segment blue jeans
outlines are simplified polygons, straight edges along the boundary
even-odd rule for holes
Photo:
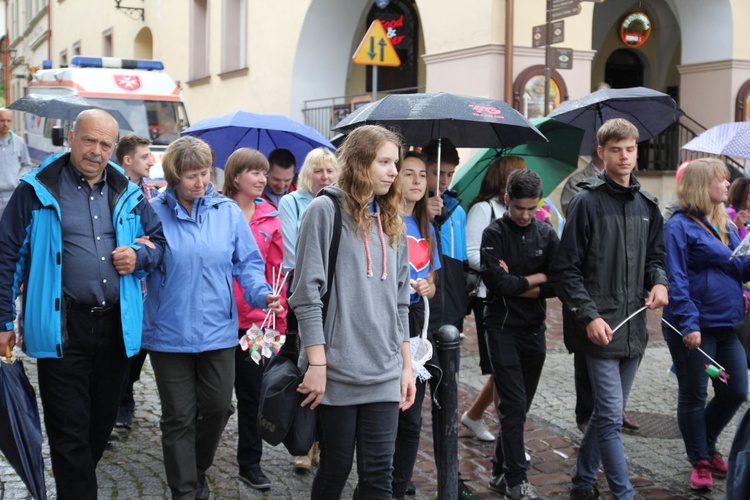
[[[329,500],[340,499],[352,466],[356,444],[359,500],[390,499],[392,495],[392,467],[399,415],[398,402],[382,402],[348,406],[318,405],[317,430],[321,453],[319,466],[312,485],[311,500]]]
[[[699,460],[709,460],[712,453],[716,451],[716,444],[719,434],[731,420],[743,402],[747,399],[748,385],[747,358],[743,347],[731,327],[701,329],[701,343],[700,348],[724,367],[729,375],[727,385],[717,379],[711,379],[715,395],[706,405],[708,378],[704,365],[712,363],[699,350],[690,350],[683,344],[683,338],[673,331],[664,327],[663,334],[671,353],[678,382],[678,402],[677,413],[678,423],[690,462],[695,465]]]
[[[628,476],[628,469],[621,436],[622,416],[641,358],[637,357],[632,358],[604,359],[588,355],[586,359],[594,396],[594,410],[579,449],[577,466],[572,482],[572,490],[581,490],[594,486],[600,461],[603,465],[610,489],[615,499],[634,499],[635,492]]]

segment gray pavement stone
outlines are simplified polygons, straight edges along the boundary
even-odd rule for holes
[[[99,466],[100,498],[169,498],[162,465],[159,423],[160,406],[152,370],[147,360],[140,382],[136,384],[136,410],[133,429],[126,440],[114,443],[106,452]],[[541,463],[546,453],[554,453],[563,457],[571,473],[575,464],[575,448],[581,437],[574,420],[573,359],[562,346],[556,322],[552,316],[548,341],[548,354],[538,392],[529,416],[534,425],[548,430],[547,435],[560,436],[548,442],[536,442],[533,435],[527,435],[528,447]],[[213,498],[224,499],[245,498],[283,499],[308,497],[313,475],[296,475],[291,468],[291,458],[283,447],[265,446],[262,468],[274,484],[271,490],[261,494],[236,479],[236,418],[230,418],[213,466],[208,472]],[[624,442],[632,473],[654,484],[654,496],[677,498],[724,499],[724,481],[717,480],[712,494],[695,495],[688,488],[689,469],[681,439],[660,439],[624,434]],[[671,361],[666,345],[654,335],[638,374],[628,406],[629,411],[674,415],[676,407],[677,381],[666,373]],[[482,498],[497,498],[485,487],[494,443],[480,443],[468,435],[466,429],[459,427],[462,475]],[[486,379],[479,372],[475,337],[469,320],[463,348],[459,390],[470,400]],[[421,447],[414,479],[418,486],[417,499],[432,499],[435,488],[431,443]],[[0,500],[30,499],[22,483],[4,459],[0,456]],[[727,456],[738,417],[721,434],[719,449]],[[48,449],[45,442],[44,452],[50,498],[55,499]],[[342,498],[350,498],[356,481],[355,464]],[[32,384],[36,387],[36,363],[29,359],[26,365]],[[547,480],[552,484],[569,481],[569,476],[560,478],[557,471],[551,471]],[[497,417],[490,409],[485,416],[493,431],[497,429]],[[554,498],[567,498],[567,488],[556,488]],[[429,412],[425,412],[425,422],[429,423]],[[467,409],[459,406],[459,414]],[[745,404],[738,415],[746,410]]]

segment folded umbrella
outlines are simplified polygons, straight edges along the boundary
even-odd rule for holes
[[[35,392],[26,375],[22,362],[17,359],[11,363],[10,348],[6,354],[8,362],[0,361],[0,451],[26,485],[34,499],[46,499],[46,489],[44,475],[44,463],[42,455],[42,436],[40,419]]]
[[[114,117],[118,123],[120,129],[133,130],[133,128],[121,112],[115,109],[104,106],[97,103],[76,95],[57,95],[29,94],[18,99],[6,107],[9,109],[26,112],[38,116],[73,121],[75,120],[80,112],[90,109],[102,109]]]
[[[208,143],[216,156],[215,162],[216,166],[223,168],[229,156],[236,150],[243,147],[253,148],[268,156],[274,149],[281,148],[288,149],[295,156],[297,169],[301,168],[306,156],[313,148],[324,147],[334,150],[334,146],[316,130],[282,115],[253,113],[241,111],[202,120],[181,132],[181,135],[190,135],[200,138]]]

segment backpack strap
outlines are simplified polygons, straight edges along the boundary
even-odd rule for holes
[[[325,323],[331,292],[334,281],[337,258],[341,235],[342,221],[341,209],[339,201],[335,196],[325,191],[319,194],[327,197],[333,202],[334,208],[334,215],[333,230],[331,242],[329,249],[328,264],[327,285],[326,292],[321,298],[323,306],[322,311],[323,322]]]

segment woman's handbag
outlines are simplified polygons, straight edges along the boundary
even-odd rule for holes
[[[258,419],[261,438],[273,446],[280,444],[288,434],[298,411],[301,400],[297,388],[303,377],[295,362],[286,356],[276,355],[268,363],[264,372],[261,386]]]

